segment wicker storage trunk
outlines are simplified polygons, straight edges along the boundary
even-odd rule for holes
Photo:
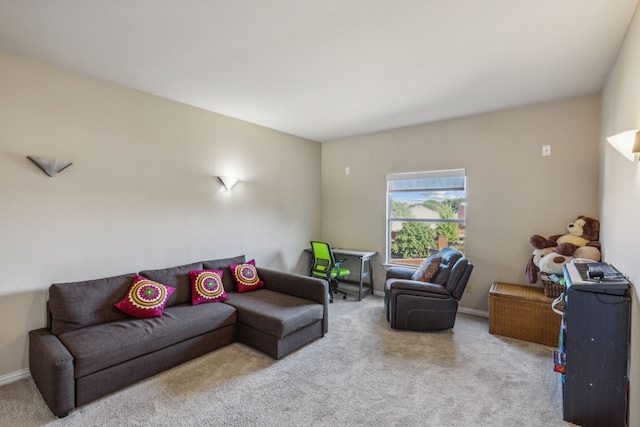
[[[489,297],[489,333],[501,335],[555,347],[557,347],[560,328],[561,316],[553,312],[551,306],[554,298],[546,297],[542,288],[494,282],[490,290]]]

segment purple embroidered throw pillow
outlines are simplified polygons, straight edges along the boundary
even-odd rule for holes
[[[139,318],[146,318],[161,317],[166,303],[170,295],[174,292],[175,288],[152,281],[142,276],[135,274],[132,284],[125,297],[114,305],[117,309],[131,316]]]
[[[189,272],[192,294],[191,300],[193,305],[212,302],[219,302],[227,300],[228,298],[223,285],[222,278],[223,270],[193,270]]]
[[[242,264],[229,264],[230,269],[239,293],[256,290],[261,288],[264,286],[264,282],[259,279],[255,265],[255,260],[251,260]]]

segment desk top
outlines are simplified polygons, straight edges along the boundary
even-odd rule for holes
[[[351,249],[341,248],[332,248],[334,254],[338,254],[350,256],[355,256],[365,258],[370,258],[376,255],[378,251],[367,251]]]

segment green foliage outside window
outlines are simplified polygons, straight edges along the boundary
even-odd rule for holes
[[[402,229],[397,232],[391,248],[392,254],[401,256],[401,258],[426,258],[429,254],[429,248],[435,247],[436,232],[429,225],[415,222],[408,222],[403,225]]]
[[[391,214],[392,218],[409,218],[413,217],[411,210],[411,206],[407,203],[395,200],[391,200],[392,205],[391,208]]]
[[[436,231],[437,235],[446,236],[449,242],[452,242],[458,239],[459,231],[458,233],[459,228],[457,223],[441,223],[437,225]],[[452,207],[446,204],[441,205],[440,213],[441,217],[447,219],[454,218],[455,213]]]
[[[395,233],[395,237],[391,245],[392,257],[406,259],[416,259],[425,258],[437,249],[437,236],[445,236],[450,243],[461,240],[458,223],[440,222],[436,225],[422,222],[405,222],[400,230]],[[466,200],[463,198],[440,200],[426,200],[420,205],[438,213],[440,218],[447,219],[456,218],[458,206]],[[413,205],[402,201],[392,200],[392,218],[415,218],[411,211]]]

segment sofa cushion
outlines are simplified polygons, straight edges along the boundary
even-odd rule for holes
[[[246,262],[245,254],[233,257],[220,259],[216,259],[203,261],[203,268],[206,269],[223,270],[222,280],[224,285],[227,292],[236,289],[234,279],[229,267],[230,264],[241,264]]]
[[[137,318],[144,318],[161,317],[166,303],[171,294],[175,291],[175,288],[158,283],[136,274],[130,288],[124,297],[114,305],[116,308],[125,313]]]
[[[126,315],[115,308],[114,304],[121,299],[130,287],[135,273],[122,275],[99,279],[75,282],[52,284],[49,289],[49,309],[51,313],[51,332],[56,335],[72,330],[105,322],[126,318]]]
[[[192,296],[191,301],[193,305],[204,303],[226,301],[228,297],[225,291],[222,281],[222,270],[193,270],[189,272],[192,289]]]
[[[163,269],[149,270],[141,271],[139,274],[149,279],[165,285],[170,286],[176,289],[172,296],[168,299],[166,306],[169,307],[175,305],[187,303],[191,303],[191,286],[188,272],[192,270],[202,270],[203,266],[202,261],[190,264]]]
[[[286,336],[323,318],[324,306],[320,304],[304,299],[268,290],[263,288],[252,292],[241,293],[235,292],[228,292],[229,299],[224,303],[234,306],[238,311],[238,322],[242,323],[279,338]]]
[[[254,291],[263,287],[264,283],[259,277],[255,265],[255,260],[251,260],[241,264],[230,264],[229,268],[231,272],[238,292],[245,292]]]
[[[236,310],[227,304],[204,304],[193,306],[189,304],[167,307],[162,317],[143,319],[128,318],[91,326],[63,333],[58,336],[74,358],[76,379],[100,370],[203,334],[236,323]]]

